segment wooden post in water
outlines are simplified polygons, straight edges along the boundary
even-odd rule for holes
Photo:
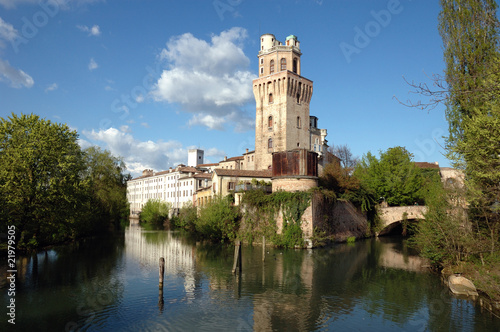
[[[160,257],[159,262],[159,290],[158,305],[160,312],[163,312],[164,306],[163,291],[163,287],[164,271],[165,261],[163,257]]]
[[[236,272],[237,267],[239,267],[239,273],[243,272],[242,271],[241,256],[241,241],[236,241],[235,244],[234,263],[233,266],[232,273],[235,274]]]
[[[265,236],[263,236],[262,239],[262,260],[264,263],[265,259],[265,249],[266,243]]]
[[[164,273],[165,261],[163,257],[160,257],[159,262],[159,287],[162,288],[163,288]]]

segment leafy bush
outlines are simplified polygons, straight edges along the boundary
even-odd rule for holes
[[[144,206],[140,215],[140,220],[150,223],[157,224],[163,223],[168,217],[170,209],[170,203],[163,202],[158,199],[150,199]]]
[[[196,231],[202,236],[217,241],[233,240],[236,238],[239,226],[240,216],[238,209],[231,204],[232,197],[228,196],[226,197],[216,197],[205,207],[200,210],[200,214],[196,221],[195,226]]]
[[[182,228],[191,232],[195,232],[195,224],[196,226],[198,216],[197,211],[197,207],[193,206],[194,205],[190,202],[183,204],[183,207],[179,211],[178,216],[172,218],[171,223],[174,227]]]

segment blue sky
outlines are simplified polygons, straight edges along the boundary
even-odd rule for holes
[[[205,162],[218,162],[225,156],[236,156],[254,148],[254,124],[255,104],[252,91],[252,79],[257,76],[260,34],[271,33],[282,42],[290,34],[296,35],[301,43],[303,76],[314,81],[314,91],[310,107],[311,114],[319,117],[319,128],[327,128],[329,145],[349,145],[354,155],[361,156],[369,151],[376,154],[394,146],[404,146],[415,155],[415,161],[439,162],[442,167],[451,165],[444,155],[442,136],[447,136],[448,126],[444,116],[444,105],[428,111],[405,107],[396,100],[419,100],[404,80],[431,83],[430,76],[443,73],[442,44],[437,28],[438,1],[385,0],[381,1],[324,0],[266,1],[235,0],[183,1],[150,0],[0,0],[0,117],[6,117],[13,113],[35,113],[52,121],[66,123],[80,134],[81,146],[98,145],[123,158],[132,174],[136,175],[146,167],[160,171],[187,161],[187,149],[197,147],[205,150]]]

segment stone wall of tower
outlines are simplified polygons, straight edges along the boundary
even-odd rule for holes
[[[310,144],[309,123],[309,105],[313,90],[313,82],[289,71],[284,71],[274,74],[258,78],[253,81],[253,88],[256,104],[255,169],[268,169],[272,164],[272,152],[284,151],[299,148],[309,148]],[[269,139],[272,139],[272,148],[269,148]]]

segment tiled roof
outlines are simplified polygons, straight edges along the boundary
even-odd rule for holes
[[[242,160],[245,158],[242,156],[236,156],[238,157],[233,157],[229,158],[226,160],[220,161],[220,163],[225,162],[240,160]]]
[[[265,178],[271,178],[272,176],[272,171],[270,170],[244,170],[222,169],[215,169],[214,172],[215,172],[220,176],[242,177]]]
[[[211,179],[212,175],[211,173],[198,173],[194,175],[194,178],[204,178]]]

